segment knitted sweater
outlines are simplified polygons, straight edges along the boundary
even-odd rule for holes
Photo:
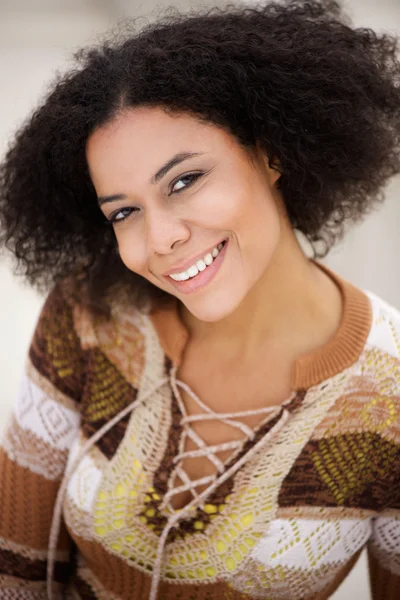
[[[110,319],[97,316],[81,302],[69,298],[58,284],[46,299],[31,342],[24,378],[0,446],[0,599],[46,599],[46,568],[49,597],[94,600],[198,599],[327,600],[354,565],[362,549],[367,546],[373,600],[394,600],[400,598],[400,314],[376,295],[361,290],[327,270],[339,287],[345,304],[339,330],[325,346],[295,360],[292,376],[292,395],[284,403],[269,409],[254,430],[243,425],[241,441],[231,445],[232,455],[225,463],[218,462],[217,449],[207,448],[201,438],[193,434],[192,418],[186,414],[175,375],[188,337],[174,301],[159,310],[139,310],[116,298],[110,301]],[[216,475],[208,477],[206,491],[198,494],[182,467],[187,436],[197,441],[198,451],[216,465]],[[179,486],[194,495],[183,510],[174,510],[170,501]],[[233,422],[240,428],[240,415],[219,415],[198,401],[204,418]]]

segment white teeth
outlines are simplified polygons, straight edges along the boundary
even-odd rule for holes
[[[203,260],[202,261],[201,259],[196,262],[196,266],[199,272],[205,270],[207,265],[206,264]]]
[[[190,278],[194,277],[200,272],[206,270],[207,266],[211,265],[214,260],[219,254],[220,250],[224,247],[222,243],[213,249],[211,253],[207,253],[203,258],[198,260],[195,264],[188,268],[187,270],[180,273],[172,274],[170,276],[173,280],[178,281],[184,281]]]
[[[190,277],[193,277],[197,275],[199,271],[196,265],[192,265],[187,271]]]
[[[185,277],[185,273],[182,273],[178,274],[172,274],[168,275],[174,280],[177,281],[181,281],[189,278],[189,276]]]

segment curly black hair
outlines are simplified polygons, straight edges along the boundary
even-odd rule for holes
[[[385,197],[382,190],[390,177],[400,172],[399,140],[400,130],[400,68],[397,36],[354,27],[336,0],[290,0],[247,6],[234,4],[182,13],[169,7],[157,20],[138,27],[139,20],[129,21],[125,30],[75,54],[76,66],[57,78],[44,100],[17,132],[0,167],[0,242],[16,256],[18,271],[41,290],[65,277],[80,279],[94,305],[102,301],[113,286],[122,284],[135,292],[136,302],[166,295],[124,266],[117,252],[115,235],[98,207],[85,156],[86,141],[94,129],[112,120],[122,109],[141,105],[160,106],[171,112],[185,112],[225,128],[248,150],[259,142],[269,158],[279,159],[279,184],[292,227],[302,232],[314,247],[316,257],[324,256],[333,243],[342,236],[344,222],[355,222]]]

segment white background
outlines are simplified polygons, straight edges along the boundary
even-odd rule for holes
[[[187,6],[200,4],[186,0],[168,2],[123,0],[0,0],[0,155],[4,152],[13,132],[39,100],[57,70],[63,70],[67,65],[73,51],[88,42],[93,42],[120,18],[127,15],[145,15],[155,7],[168,4]],[[385,204],[361,225],[351,230],[343,242],[333,250],[325,262],[343,276],[362,288],[372,290],[400,309],[400,282],[398,260],[400,253],[400,237],[398,231],[400,216],[399,194],[400,190],[400,176],[388,185]],[[0,432],[15,396],[26,355],[27,348],[43,299],[12,274],[12,262],[3,258],[0,262],[0,365],[1,372],[0,403]],[[348,0],[342,3],[357,25],[400,34],[400,0]],[[332,598],[336,600],[350,600],[356,595],[361,600],[370,598],[368,587],[365,555],[362,556],[355,568]],[[202,4],[215,4],[210,0],[203,0]]]

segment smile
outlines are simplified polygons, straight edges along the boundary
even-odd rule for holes
[[[184,281],[190,278],[197,277],[198,273],[203,271],[209,266],[210,266],[217,257],[222,249],[225,243],[220,243],[217,247],[213,248],[213,250],[205,255],[203,258],[198,260],[191,266],[186,270],[179,273],[171,274],[169,275],[173,280],[178,281]]]
[[[222,263],[226,250],[228,244],[228,240],[224,240],[208,252],[201,258],[197,260],[185,270],[172,272],[166,275],[171,284],[181,292],[186,293],[192,292],[208,284],[213,279]]]

